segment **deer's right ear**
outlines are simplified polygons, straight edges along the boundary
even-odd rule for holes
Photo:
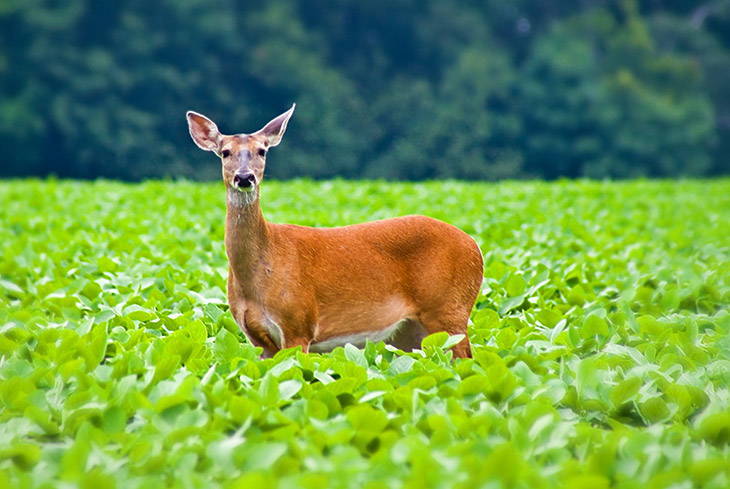
[[[215,123],[206,117],[193,111],[188,111],[186,114],[190,135],[197,146],[206,151],[217,151],[220,143],[221,135]]]

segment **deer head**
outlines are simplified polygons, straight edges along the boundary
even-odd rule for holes
[[[206,151],[212,151],[221,159],[223,180],[229,190],[241,194],[236,197],[236,201],[245,204],[256,200],[258,193],[258,188],[263,178],[268,149],[278,145],[281,141],[289,120],[295,109],[296,103],[290,109],[270,121],[260,130],[250,134],[243,134],[227,135],[221,134],[216,124],[206,117],[193,111],[188,111],[186,115],[190,134],[197,146]]]

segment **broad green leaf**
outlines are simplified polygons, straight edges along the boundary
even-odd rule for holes
[[[510,297],[504,300],[500,306],[499,311],[499,315],[504,315],[508,313],[514,309],[522,305],[525,300],[525,295],[519,295],[514,297]]]
[[[245,450],[240,451],[236,458],[242,463],[245,470],[268,470],[286,453],[287,449],[286,444],[278,442],[265,442],[267,443],[249,444],[245,444]]]
[[[346,358],[350,361],[354,363],[363,367],[367,367],[368,364],[363,352],[363,351],[349,343],[344,346],[344,350]]]
[[[622,381],[617,385],[611,389],[610,394],[611,400],[615,408],[617,408],[634,397],[639,391],[643,381],[637,377],[630,377]]]
[[[0,460],[10,460],[18,467],[24,470],[31,470],[38,462],[41,456],[41,448],[35,444],[24,442],[17,443],[9,447],[0,449]]]
[[[297,380],[285,380],[279,384],[279,395],[282,400],[287,400],[291,398],[295,395],[301,390],[302,386],[301,382]]]
[[[427,347],[441,348],[449,339],[449,334],[445,332],[441,331],[441,332],[434,333],[427,336],[422,340],[421,345],[424,349]]]

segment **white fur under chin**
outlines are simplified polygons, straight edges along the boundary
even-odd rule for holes
[[[254,187],[253,191],[239,191],[229,187],[227,194],[228,201],[232,206],[237,207],[242,207],[250,205],[255,202],[258,196],[258,188]]]

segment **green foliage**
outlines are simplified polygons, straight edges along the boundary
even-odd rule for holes
[[[142,184],[17,181],[0,183],[0,436],[0,486],[16,488],[289,487],[513,487],[522,488],[681,487],[726,488],[730,482],[730,243],[726,234],[730,211],[730,180],[684,182],[633,181],[619,184],[586,182],[477,184],[455,183],[401,184],[294,181],[264,183],[264,211],[272,221],[327,226],[410,213],[425,213],[454,223],[477,238],[485,257],[485,280],[468,330],[474,347],[474,359],[453,361],[449,349],[457,339],[440,333],[425,339],[422,352],[404,354],[378,343],[359,349],[348,346],[323,355],[287,350],[263,361],[230,317],[225,299],[226,261],[223,247],[224,197],[220,185],[153,182]]]
[[[259,3],[236,0],[123,0],[107,6],[91,0],[5,0],[0,7],[0,144],[5,150],[0,175],[55,175],[67,177],[136,179],[165,176],[210,180],[220,174],[215,160],[199,152],[189,139],[183,115],[189,108],[205,113],[221,124],[223,132],[252,132],[296,101],[299,105],[284,144],[276,150],[286,165],[271,166],[269,173],[275,177],[427,179],[460,178],[695,176],[727,173],[730,135],[729,56],[730,9],[727,0],[708,2],[708,21],[699,25],[682,2],[634,2],[517,0],[477,2],[442,1],[274,0]]]

